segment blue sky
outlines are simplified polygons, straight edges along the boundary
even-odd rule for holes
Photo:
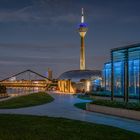
[[[88,25],[88,31],[85,39],[86,43],[86,67],[89,69],[102,69],[104,62],[109,61],[110,55],[110,49],[116,47],[138,42],[140,42],[140,7],[140,0],[0,0],[0,77],[1,79],[14,73],[19,72],[26,69],[31,69],[39,72],[44,75],[46,72],[48,67],[52,68],[55,77],[60,76],[58,75],[67,70],[75,69],[79,69],[80,38],[77,29],[78,25],[80,21],[81,12],[81,8],[84,7],[85,11],[85,19]]]

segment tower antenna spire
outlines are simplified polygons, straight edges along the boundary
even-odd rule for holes
[[[81,23],[84,23],[84,8],[82,8],[82,14],[81,19]]]

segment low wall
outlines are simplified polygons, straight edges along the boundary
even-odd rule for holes
[[[113,115],[121,117],[123,117],[131,119],[140,120],[140,111],[136,111],[127,109],[116,108],[104,106],[98,105],[87,103],[86,106],[86,110],[95,112],[102,113],[106,114]]]

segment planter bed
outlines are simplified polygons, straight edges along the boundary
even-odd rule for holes
[[[116,116],[123,117],[131,119],[139,120],[140,122],[140,111],[137,111],[128,109],[116,108],[105,106],[99,105],[88,103],[86,105],[86,110],[100,113],[112,115]]]

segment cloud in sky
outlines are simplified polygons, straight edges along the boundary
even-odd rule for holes
[[[28,6],[23,7],[18,9],[6,9],[0,10],[0,22],[19,22],[17,21],[24,22],[30,22],[45,23],[52,22],[50,23],[59,22],[73,22],[77,21],[77,19],[78,15],[76,15],[69,10],[69,12],[65,12],[64,14],[64,10],[63,5],[58,4],[55,4],[59,1],[54,2],[56,1],[42,1],[42,0],[40,1],[32,2],[32,4]],[[60,7],[58,6],[60,5]]]
[[[81,4],[80,1],[71,0],[66,1],[62,0],[35,0],[30,2],[30,4],[23,7],[12,9],[12,8],[7,9],[5,8],[0,10],[0,22],[22,22],[29,23],[27,22],[45,23],[43,24],[50,23],[55,23],[64,22],[69,23],[73,22],[74,23],[78,22],[80,14],[80,12],[75,12],[83,6],[85,7],[87,13],[86,13],[89,18],[88,21],[92,21],[91,17],[95,19],[93,20],[100,21],[107,20],[111,21],[112,19],[116,21],[135,22],[140,22],[137,4],[140,4],[137,0],[135,3],[135,5],[131,2],[127,2],[123,0],[119,2],[110,1],[110,0],[106,2],[101,1],[101,4],[100,2],[92,1],[88,0],[87,2],[81,1]],[[135,8],[135,11],[130,9]]]

